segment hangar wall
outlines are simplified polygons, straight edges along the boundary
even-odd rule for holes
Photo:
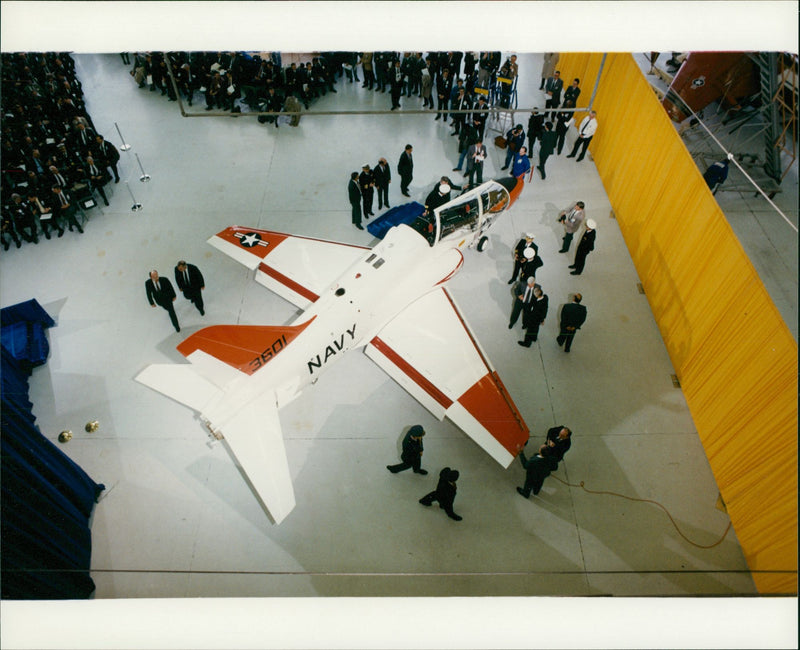
[[[600,126],[589,147],[675,369],[717,483],[759,592],[797,594],[797,345],[657,97],[629,53],[607,54],[594,104]],[[583,88],[578,104],[587,107],[603,54],[562,53],[558,65],[566,85],[577,76]],[[578,125],[586,112],[575,114]]]

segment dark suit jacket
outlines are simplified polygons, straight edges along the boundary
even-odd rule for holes
[[[179,289],[185,296],[187,292],[196,292],[204,288],[204,279],[199,269],[194,265],[186,263],[189,279],[189,283],[187,284],[184,278],[184,274],[179,271],[177,265],[174,270],[175,279]]]
[[[409,155],[405,150],[401,155],[399,160],[397,169],[401,177],[406,176],[411,177],[413,170],[413,160],[412,155]]]
[[[152,279],[148,279],[145,284],[148,302],[152,305],[157,304],[163,307],[168,307],[176,296],[175,292],[170,282],[167,278],[159,276],[160,293],[156,291]]]
[[[564,454],[568,451],[571,446],[571,438],[559,439],[558,436],[559,432],[564,428],[564,425],[559,425],[548,430],[546,438],[548,441],[552,441],[555,445],[553,448],[554,457],[560,462],[563,458]]]
[[[541,134],[540,139],[540,156],[543,154],[548,156],[552,154],[554,150],[556,142],[556,132],[544,130]]]
[[[113,166],[120,160],[120,155],[116,147],[112,144],[104,140],[102,146],[95,141],[92,147],[92,150],[95,155],[96,162],[99,161],[107,166]]]
[[[373,169],[373,174],[376,186],[380,188],[387,188],[391,179],[391,172],[388,164],[384,167],[379,164]]]
[[[359,186],[358,180],[351,179],[348,184],[349,202],[350,200],[351,205],[359,206],[361,201],[361,192]]]
[[[549,92],[552,93],[551,99],[557,103],[560,103],[562,88],[563,90],[563,80],[554,77],[550,77],[547,81],[545,87],[545,92]]]
[[[563,306],[561,313],[560,325],[562,333],[573,333],[582,326],[586,319],[587,312],[586,307],[578,303],[571,302]],[[575,328],[574,330],[568,330],[569,326]]]
[[[543,295],[540,301],[535,299],[530,303],[530,306],[528,312],[528,322],[535,324],[541,324],[545,319],[548,311],[549,299],[547,295]]]
[[[577,252],[585,255],[594,249],[594,245],[596,236],[596,230],[586,230],[582,236],[578,244]]]

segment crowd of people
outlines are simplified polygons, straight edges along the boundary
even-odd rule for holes
[[[75,74],[74,61],[68,53],[2,53],[3,91],[1,101],[2,117],[2,243],[5,251],[13,244],[20,249],[23,241],[38,244],[40,235],[50,240],[53,231],[62,237],[66,229],[83,233],[81,218],[84,208],[95,205],[95,192],[108,206],[108,199],[104,188],[110,181],[119,182],[118,163],[120,156],[117,148],[96,131],[84,102],[81,84]]]

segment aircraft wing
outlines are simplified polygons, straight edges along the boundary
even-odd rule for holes
[[[424,296],[410,305],[384,327],[366,346],[365,353],[440,420],[446,416],[451,420],[504,467],[508,466],[528,439],[529,431],[506,389],[447,291],[441,288]]]
[[[255,280],[303,310],[317,300],[320,294],[326,289],[369,249],[365,247],[238,226],[231,226],[211,237],[207,242],[252,270],[256,270]]]

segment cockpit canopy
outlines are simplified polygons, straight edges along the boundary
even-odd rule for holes
[[[444,239],[451,239],[484,232],[494,220],[511,203],[511,195],[518,181],[514,177],[509,179],[493,180],[465,192],[431,212],[425,212],[411,224],[416,231],[425,236],[431,246]]]

